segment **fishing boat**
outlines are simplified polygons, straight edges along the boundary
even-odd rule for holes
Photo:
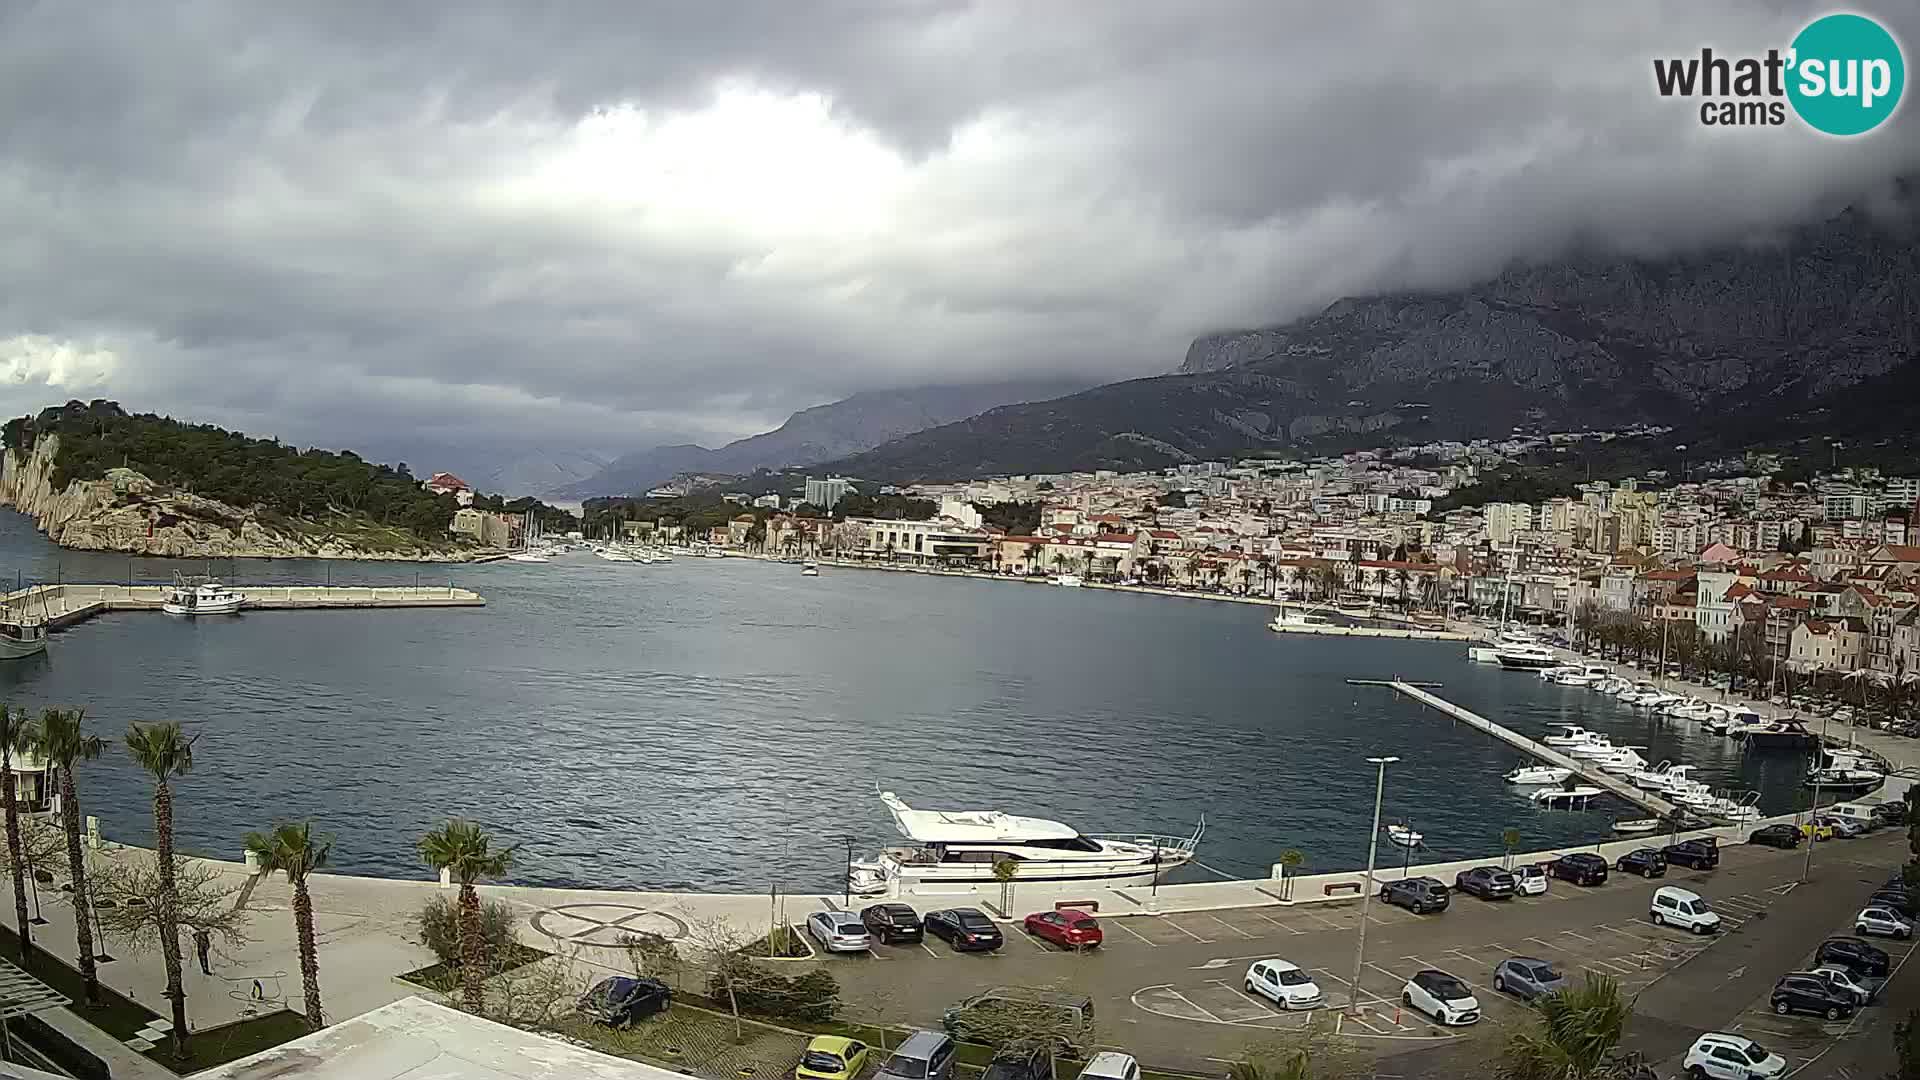
[[[1818,737],[1811,732],[1799,721],[1790,719],[1741,730],[1736,737],[1743,741],[1749,751],[1760,753],[1781,753],[1804,754],[1811,753],[1819,744]]]
[[[817,577],[821,574],[815,562],[809,561],[804,563],[800,572],[802,576]]]
[[[1616,820],[1611,827],[1613,832],[1624,835],[1643,835],[1658,831],[1663,826],[1661,820],[1653,818],[1645,818],[1622,821]]]
[[[1519,767],[1505,774],[1504,778],[1507,783],[1524,786],[1562,784],[1571,777],[1574,771],[1564,767],[1532,765]]]
[[[239,611],[245,600],[245,596],[206,576],[183,576],[176,570],[172,588],[160,608],[167,614],[186,616],[232,614]]]
[[[47,624],[43,621],[33,621],[17,620],[11,614],[0,622],[0,661],[21,659],[42,653],[47,649]]]
[[[914,809],[889,790],[878,795],[907,845],[885,847],[874,859],[851,862],[848,879],[849,890],[858,894],[964,893],[998,883],[993,866],[1009,859],[1018,861],[1021,882],[1098,882],[1115,887],[1156,883],[1169,871],[1192,861],[1205,828],[1204,816],[1189,836],[1084,834],[1061,822],[984,810],[944,811]]]
[[[1415,831],[1403,823],[1392,823],[1384,826],[1390,841],[1398,845],[1411,848],[1420,846],[1423,842],[1423,834]]]

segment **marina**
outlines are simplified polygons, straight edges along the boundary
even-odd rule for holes
[[[37,585],[0,594],[0,608],[28,612],[31,619],[57,630],[107,612],[158,611],[176,615],[234,614],[242,610],[405,609],[485,606],[485,599],[474,591],[454,587],[360,586],[325,586],[297,585],[256,587],[241,593],[201,581],[189,586],[90,584]]]

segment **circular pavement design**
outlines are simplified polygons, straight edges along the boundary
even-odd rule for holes
[[[611,903],[585,903],[556,906],[538,912],[529,920],[533,928],[559,943],[618,948],[622,934],[653,933],[671,941],[679,940],[687,935],[687,926],[680,918],[662,911]]]

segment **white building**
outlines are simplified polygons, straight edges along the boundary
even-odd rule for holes
[[[1534,523],[1534,508],[1528,503],[1488,503],[1485,507],[1486,526],[1489,540],[1497,546],[1504,546],[1512,542],[1515,533],[1532,530]]]
[[[851,483],[844,478],[829,477],[822,480],[809,478],[805,484],[804,501],[821,510],[832,509],[851,489]]]

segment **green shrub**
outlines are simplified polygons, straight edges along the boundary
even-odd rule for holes
[[[833,1020],[840,1010],[838,982],[830,972],[816,969],[790,976],[773,971],[749,958],[735,955],[714,970],[709,979],[708,995],[721,1003],[729,999],[729,986],[741,1012],[769,1018],[822,1022]]]
[[[457,903],[449,897],[435,896],[425,903],[416,917],[419,941],[434,952],[441,962],[450,965],[458,965],[460,958],[458,911]],[[510,904],[497,900],[482,900],[480,910],[481,935],[489,957],[500,958],[514,941],[515,914]]]

